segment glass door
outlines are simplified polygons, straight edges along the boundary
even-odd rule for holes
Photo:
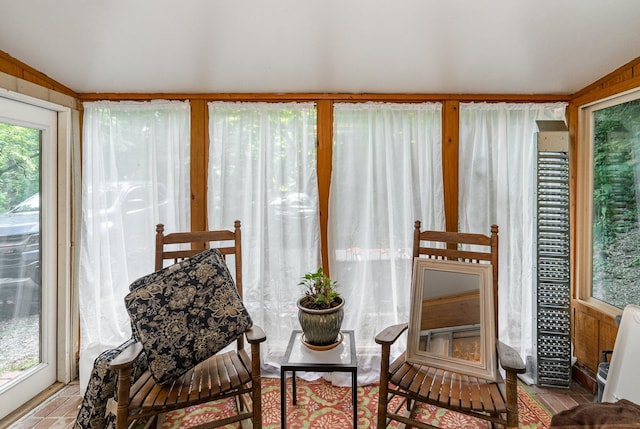
[[[56,160],[57,112],[0,97],[0,418],[4,417],[55,382],[56,378],[56,219]]]

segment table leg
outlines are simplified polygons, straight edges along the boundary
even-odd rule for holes
[[[284,429],[286,428],[286,372],[281,369],[281,380],[280,384],[281,392],[281,428]]]
[[[296,373],[294,370],[292,373],[292,404],[295,405],[297,404],[296,383]]]
[[[357,372],[353,370],[352,375],[352,390],[353,412],[353,428],[356,429],[357,427]]]

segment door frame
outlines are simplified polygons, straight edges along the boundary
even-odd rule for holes
[[[56,186],[57,201],[53,224],[49,225],[57,228],[57,240],[52,246],[57,252],[55,268],[57,285],[55,302],[56,322],[55,359],[56,369],[55,382],[68,383],[74,378],[77,373],[76,353],[78,338],[78,316],[77,303],[74,304],[73,284],[74,272],[72,263],[72,217],[74,202],[72,190],[74,181],[79,182],[79,177],[72,179],[73,164],[74,160],[73,142],[79,141],[79,132],[76,127],[79,122],[79,112],[68,107],[12,91],[0,87],[0,97],[10,100],[50,110],[57,114],[57,143],[51,158],[56,162]]]

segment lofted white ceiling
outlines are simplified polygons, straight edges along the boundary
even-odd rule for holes
[[[640,55],[640,1],[636,0],[0,0],[0,49],[77,92],[209,93],[246,92],[444,93],[557,94],[573,93]]]

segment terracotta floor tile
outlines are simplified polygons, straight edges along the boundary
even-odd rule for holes
[[[48,419],[44,418],[34,426],[33,425],[33,429],[48,429],[52,427],[56,422],[56,419]]]
[[[73,383],[66,386],[61,390],[60,395],[61,396],[78,396],[80,395],[80,391],[79,384],[77,383]]]
[[[46,417],[57,409],[69,399],[67,398],[56,396],[48,401],[43,407],[37,410],[34,414],[35,417]]]
[[[65,429],[71,425],[72,425],[76,418],[72,418],[66,417],[64,418],[50,419],[54,421],[52,425],[48,427],[51,429]]]
[[[43,419],[34,417],[30,417],[28,418],[27,418],[17,422],[11,426],[11,429],[29,429],[35,427],[37,423],[41,421]]]
[[[73,413],[74,418],[78,411],[78,407],[81,401],[79,397],[62,396],[60,399],[64,399],[64,402],[62,402],[53,410],[46,416],[49,417],[60,417],[69,416],[69,413]]]

